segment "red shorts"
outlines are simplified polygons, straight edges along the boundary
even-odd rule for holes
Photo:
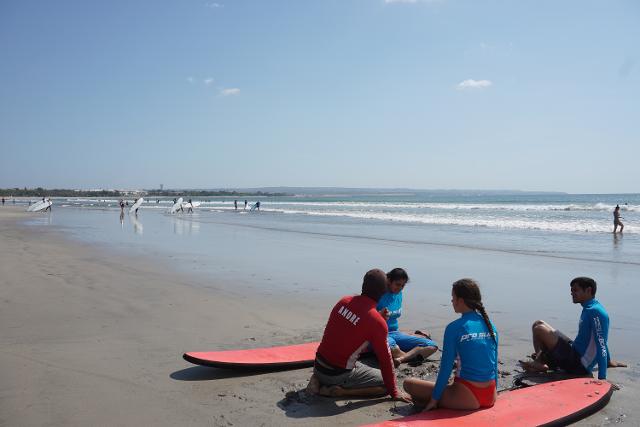
[[[496,387],[495,380],[492,380],[490,385],[483,387],[479,387],[475,385],[468,381],[458,377],[454,377],[454,383],[459,383],[463,385],[471,391],[477,400],[481,408],[485,408],[492,407],[495,402],[494,398]]]

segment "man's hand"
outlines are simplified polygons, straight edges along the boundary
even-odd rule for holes
[[[387,320],[388,320],[390,316],[390,312],[388,308],[387,309],[386,307],[379,311],[379,312],[384,319]]]
[[[425,411],[429,411],[438,407],[438,401],[432,398],[427,405],[424,410]]]
[[[392,398],[395,401],[401,401],[407,403],[413,403],[412,398],[410,395],[400,390],[396,396]]]

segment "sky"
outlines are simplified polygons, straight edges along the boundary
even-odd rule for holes
[[[79,188],[218,188],[277,186],[323,186],[432,189],[510,189],[580,193],[640,193],[640,1],[568,1],[402,0],[255,0],[71,1],[3,0],[0,7],[0,187]]]

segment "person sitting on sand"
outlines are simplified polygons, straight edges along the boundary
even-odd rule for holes
[[[402,363],[410,361],[415,359],[422,360],[426,359],[436,351],[438,347],[436,343],[432,341],[427,333],[418,331],[414,334],[410,334],[404,333],[398,330],[398,319],[402,313],[402,308],[403,290],[409,280],[408,275],[404,269],[400,268],[395,268],[386,274],[388,281],[387,291],[378,302],[377,309],[387,322],[389,332],[387,340],[396,367]]]
[[[615,234],[617,230],[617,227],[620,226],[620,233],[622,233],[624,228],[624,227],[623,223],[619,220],[621,219],[620,214],[620,206],[618,205],[617,204],[613,212],[614,220],[614,226],[613,233]]]
[[[410,378],[404,381],[403,387],[411,396],[416,405],[426,405],[425,411],[440,407],[452,409],[469,410],[494,406],[497,395],[496,389],[498,372],[498,334],[488,317],[482,303],[479,287],[473,279],[461,279],[452,284],[452,303],[454,311],[463,315],[448,325],[445,331],[442,357],[436,383],[415,378]],[[458,371],[452,384],[447,384],[456,358]]]
[[[322,340],[318,348],[314,364],[314,371],[307,388],[310,393],[336,397],[345,396],[353,396],[368,397],[389,395],[394,399],[410,402],[409,397],[397,388],[392,360],[387,343],[387,324],[376,308],[376,304],[387,288],[387,278],[383,270],[373,269],[366,273],[363,280],[361,296],[346,296],[339,300],[332,310],[325,328]],[[370,367],[358,361],[359,355],[371,345],[380,365],[380,369]]]
[[[519,361],[520,365],[529,372],[545,372],[550,369],[560,368],[570,374],[581,375],[590,375],[594,367],[598,364],[598,379],[606,379],[607,367],[626,367],[626,364],[611,360],[608,345],[609,317],[607,311],[595,298],[597,287],[596,281],[588,277],[576,277],[570,283],[571,295],[574,304],[580,303],[583,308],[580,318],[577,337],[573,341],[544,321],[540,320],[535,321],[532,326],[532,333],[534,352],[532,361]]]

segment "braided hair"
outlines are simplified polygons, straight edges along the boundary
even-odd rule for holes
[[[453,292],[458,298],[462,298],[467,307],[478,312],[482,317],[492,338],[497,342],[494,330],[481,300],[481,293],[478,284],[473,279],[467,278],[463,278],[453,283]]]

